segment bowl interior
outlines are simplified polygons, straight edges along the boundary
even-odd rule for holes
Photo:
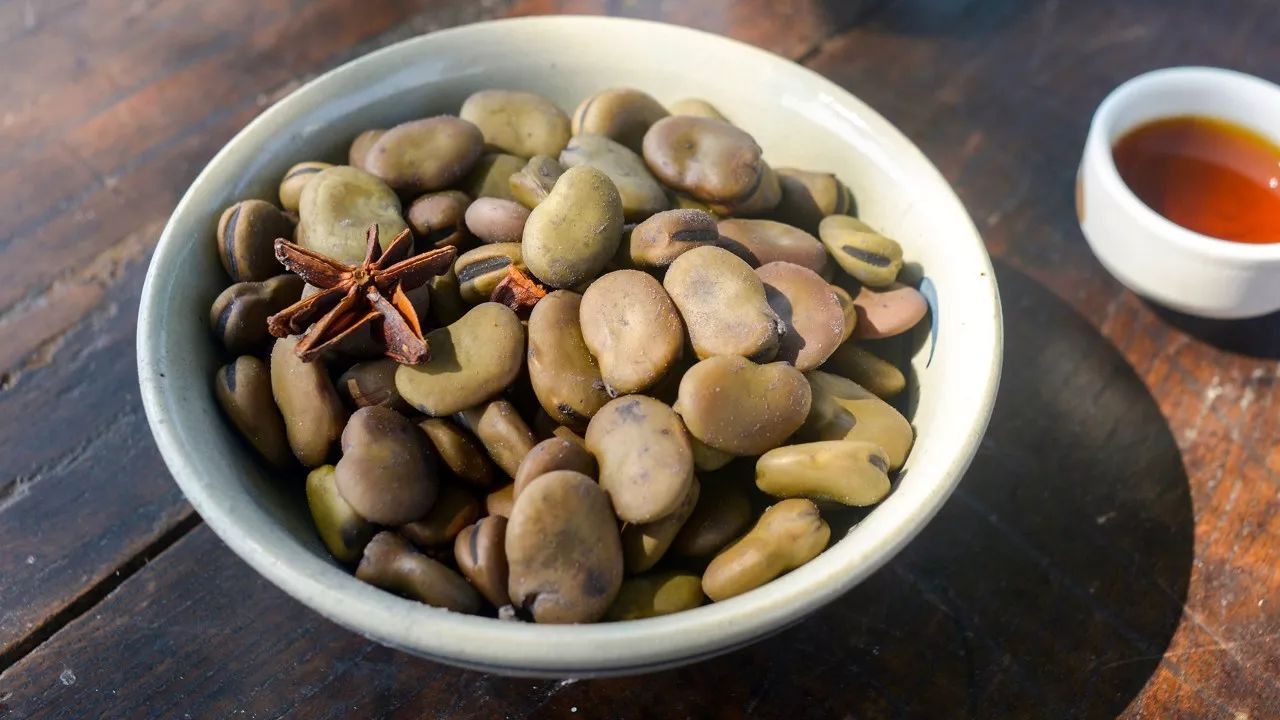
[[[846,590],[887,560],[933,515],[969,463],[988,419],[998,377],[1001,339],[998,299],[988,258],[967,214],[942,177],[906,139],[864,104],[808,70],[749,46],[692,30],[645,22],[598,18],[533,18],[479,24],[413,39],[359,59],[308,84],[259,117],[213,159],[175,210],[152,261],[139,319],[139,364],[144,401],[159,446],[173,474],[204,519],[245,560],[300,601],[353,630],[404,650],[452,663],[502,672],[581,676],[646,670],[718,654],[785,626]],[[266,473],[222,418],[211,393],[211,377],[223,360],[206,329],[208,306],[227,281],[214,252],[213,231],[222,208],[249,196],[274,200],[279,178],[293,162],[318,159],[342,161],[350,140],[362,130],[440,113],[455,113],[466,95],[481,88],[518,88],[544,93],[569,112],[590,92],[613,86],[639,87],[665,103],[687,96],[707,98],[759,141],[771,165],[833,171],[853,189],[863,219],[903,243],[912,282],[922,284],[933,305],[932,324],[898,347],[909,356],[913,388],[904,403],[919,440],[890,497],[816,560],[757,591],[687,613],[641,621],[569,627],[525,625],[457,615],[404,600],[361,583],[331,561],[313,531],[297,488],[285,488]]]

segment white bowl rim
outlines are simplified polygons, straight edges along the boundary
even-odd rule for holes
[[[816,72],[745,43],[703,31],[653,21],[607,17],[564,15],[493,20],[446,29],[408,39],[356,58],[308,82],[255,118],[216,154],[180,200],[158,242],[144,285],[139,313],[137,348],[141,395],[151,429],[168,468],[193,506],[225,544],[269,581],[322,615],[377,641],[425,657],[465,667],[506,674],[564,677],[651,671],[721,654],[748,644],[797,621],[841,595],[882,566],[922,529],[948,498],[975,455],[993,409],[1002,363],[1003,329],[996,278],[978,232],[949,183],[903,134],[861,100]],[[703,43],[720,43],[735,51],[786,63],[867,124],[872,133],[901,143],[904,152],[944,189],[937,199],[964,221],[954,232],[977,243],[987,293],[972,299],[981,318],[965,341],[983,375],[967,379],[981,400],[955,422],[967,428],[957,453],[947,461],[935,483],[902,486],[856,527],[872,541],[859,545],[836,542],[818,558],[756,590],[725,601],[666,616],[623,622],[576,625],[545,625],[505,622],[432,608],[365,585],[326,560],[291,559],[240,530],[229,505],[207,488],[199,467],[185,451],[165,396],[162,302],[169,289],[162,270],[173,265],[183,249],[173,230],[175,218],[195,210],[197,189],[240,141],[289,111],[290,104],[313,94],[320,98],[331,80],[369,65],[417,55],[418,50],[445,36],[487,33],[497,25],[551,31],[568,23],[608,33],[639,25],[647,31]],[[432,631],[427,640],[422,627],[405,628],[406,613]]]
[[[1163,216],[1141,200],[1121,177],[1114,161],[1112,134],[1114,116],[1134,92],[1147,88],[1178,83],[1218,84],[1229,83],[1243,93],[1280,95],[1280,86],[1265,79],[1235,70],[1206,66],[1178,66],[1149,71],[1128,79],[1109,93],[1094,113],[1086,145],[1092,163],[1096,161],[1104,192],[1116,199],[1139,224],[1147,228],[1153,237],[1238,265],[1280,261],[1280,243],[1253,243],[1237,242],[1200,233],[1182,226]],[[1255,132],[1263,132],[1257,128],[1248,128]]]

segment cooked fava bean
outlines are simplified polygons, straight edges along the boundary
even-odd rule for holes
[[[299,337],[277,339],[272,349],[270,361],[270,369],[272,393],[284,421],[287,439],[295,457],[306,467],[313,468],[326,463],[347,422],[347,413],[330,380],[324,360],[318,358],[309,362],[302,361],[294,352]]]
[[[438,116],[399,124],[383,133],[370,148],[362,161],[370,173],[382,179],[390,187],[398,192],[414,195],[446,189],[464,179],[472,169],[483,152],[485,140],[476,126],[465,120],[450,116]]]
[[[655,270],[665,268],[683,253],[700,246],[716,244],[720,236],[714,216],[701,210],[691,209],[676,209],[657,213],[640,223],[631,231],[627,245],[628,260],[638,269]]]
[[[454,485],[444,484],[440,489],[435,501],[430,510],[420,519],[401,525],[398,530],[402,535],[421,548],[431,548],[443,545],[452,545],[455,538],[463,529],[475,522],[479,518],[481,508],[479,502],[467,491]]]
[[[470,204],[466,211],[465,218],[466,226],[470,233],[485,243],[520,243],[525,225],[529,215],[529,210],[517,202],[491,197],[482,197]]]
[[[747,263],[723,248],[705,246],[690,250],[679,256],[668,268],[663,284],[681,314],[693,349],[699,358],[721,355],[738,355],[760,361],[769,361],[777,352],[782,323],[767,301],[762,281]]]
[[[510,573],[508,589],[513,604],[530,614],[536,622],[559,623],[592,622],[601,618],[616,598],[623,577],[623,556],[616,521],[607,493],[587,476],[571,471],[557,471],[541,475],[524,488],[511,510],[504,544]]]
[[[294,462],[286,436],[284,421],[273,399],[270,372],[265,362],[255,357],[245,355],[219,369],[215,377],[215,394],[222,409],[242,436],[251,444],[260,455],[276,468],[287,468]]]
[[[661,616],[695,608],[703,604],[705,599],[701,587],[701,579],[697,574],[678,572],[665,572],[625,579],[614,602],[605,615],[606,620],[619,621]]]
[[[690,434],[716,450],[741,456],[761,454],[778,446],[803,425],[810,412],[811,399],[809,385],[804,375],[786,362],[758,365],[742,357],[725,355],[713,357],[695,364],[682,378],[675,410],[683,420]]]
[[[672,103],[669,107],[670,114],[680,116],[691,116],[707,118],[728,122],[728,120],[716,107],[706,100],[694,98],[685,98]]]
[[[410,412],[411,408],[400,396],[395,387],[395,374],[399,364],[388,357],[355,364],[340,376],[336,384],[337,391],[349,407],[357,408],[375,405],[380,405],[404,414]]]
[[[465,100],[458,116],[474,124],[482,131],[485,143],[502,151],[527,158],[536,155],[557,156],[570,139],[570,121],[563,111],[547,98],[531,92],[507,90],[484,90],[473,93]]]
[[[509,178],[509,191],[516,201],[531,210],[549,195],[556,182],[563,173],[565,169],[556,158],[544,155],[534,155],[521,170],[512,174]]]
[[[416,244],[420,250],[426,250],[449,246],[461,247],[469,238],[463,218],[471,202],[471,198],[459,190],[447,190],[439,192],[426,194],[413,201],[407,212],[408,223],[413,228],[416,238]]]
[[[904,374],[897,367],[866,350],[851,343],[846,343],[838,348],[821,368],[825,372],[831,373],[851,380],[883,399],[888,399],[895,396],[905,388],[906,380]]]
[[[803,441],[842,440],[870,442],[884,449],[889,460],[889,470],[896,470],[902,466],[914,441],[914,432],[909,422],[895,409],[883,400],[851,380],[822,371],[811,371],[805,375],[812,390],[812,408],[803,425],[797,433],[797,438]]]
[[[365,548],[363,557],[356,571],[356,578],[381,588],[433,606],[465,613],[477,613],[481,606],[480,596],[463,577],[445,565],[415,550],[407,540],[390,531],[383,531],[374,536]]]
[[[531,430],[508,400],[492,400],[485,404],[461,410],[455,416],[459,423],[471,431],[483,444],[487,453],[502,470],[514,479],[521,462],[537,442]]]
[[[585,439],[575,431],[565,426],[558,426],[553,431],[553,436],[560,438],[579,444],[585,449],[586,447]]]
[[[459,294],[462,300],[471,304],[482,303],[489,299],[493,291],[503,279],[507,277],[510,265],[525,269],[521,243],[493,243],[480,246],[464,253],[455,260],[453,271],[458,283]]]
[[[348,164],[363,170],[370,171],[365,162],[370,150],[385,133],[386,129],[369,129],[356,136],[349,147],[348,156]]]
[[[601,91],[584,99],[573,114],[572,129],[574,135],[593,134],[608,137],[637,153],[641,151],[644,136],[650,127],[668,114],[665,108],[645,92],[629,88],[615,88]]]
[[[686,194],[669,191],[669,198],[671,206],[675,209],[688,210],[699,210],[707,213],[714,218],[718,218],[718,214],[709,205]]]
[[[702,582],[703,590],[708,597],[717,602],[752,590],[805,563],[817,556],[826,546],[830,536],[830,527],[820,516],[817,507],[809,500],[796,498],[784,500],[768,508],[750,532],[717,555],[706,568]]]
[[[372,406],[359,409],[353,413],[342,433],[342,457],[336,465],[336,481],[339,492],[358,514],[374,522],[385,525],[400,525],[423,517],[435,502],[439,486],[435,459],[422,432],[397,412],[379,406]]]
[[[281,207],[286,211],[295,213],[299,211],[300,196],[306,185],[321,171],[333,167],[330,163],[314,161],[309,161],[296,164],[288,169],[282,179],[278,192]]]
[[[655,399],[639,395],[616,398],[606,405],[592,418],[585,436],[587,447],[599,462],[599,484],[608,494],[618,518],[630,523],[649,523],[675,513],[685,498],[693,481],[692,451],[683,425],[671,408]]]
[[[661,284],[651,276],[638,270],[619,270],[605,275],[593,282],[582,297],[580,308],[581,333],[585,343],[598,363],[602,377],[611,395],[623,395],[641,392],[653,386],[674,366],[682,351],[685,329],[676,307]]]
[[[834,440],[783,446],[770,451],[759,458],[756,465],[756,484],[761,491],[778,498],[806,497],[813,500],[838,502],[845,505],[863,507],[880,502],[890,491],[890,482],[887,473],[889,460],[883,449],[873,443],[841,440]]]
[[[848,291],[841,287],[833,284],[831,289],[840,305],[843,317],[843,328],[841,340],[842,344],[847,343],[857,325],[857,311],[853,298]]]
[[[581,442],[560,437],[553,437],[539,442],[529,451],[521,462],[514,477],[513,496],[518,499],[520,493],[530,482],[546,473],[559,470],[572,470],[593,478],[598,474],[598,467],[595,459]]]
[[[751,502],[746,489],[738,477],[705,479],[701,484],[699,496],[694,508],[672,542],[670,551],[678,555],[696,558],[708,558],[716,554],[734,540],[741,536],[750,528],[753,518]]]
[[[902,268],[903,254],[901,246],[895,241],[882,235],[857,218],[843,215],[833,215],[823,219],[819,227],[819,235],[824,245],[842,269],[864,285],[877,288],[891,285]]]
[[[588,421],[610,398],[596,360],[585,343],[580,322],[581,295],[565,290],[558,290],[549,294],[534,307],[528,322],[528,370],[532,387],[543,409],[558,423],[584,429]]]
[[[490,516],[509,517],[514,503],[514,483],[508,483],[486,496],[485,503],[486,511]]]
[[[719,244],[747,262],[753,267],[759,267],[769,263],[782,261],[804,266],[824,276],[830,273],[827,251],[819,240],[803,230],[781,223],[769,220],[735,219],[720,220],[718,224]]]
[[[690,440],[696,469],[705,472],[717,470],[725,466],[736,457],[732,454],[724,452],[711,447],[691,435]]]
[[[336,166],[320,171],[308,182],[301,193],[296,241],[304,247],[343,263],[359,264],[367,252],[367,230],[371,224],[378,224],[380,242],[384,251],[407,226],[402,217],[400,200],[394,191],[374,175],[350,166]]]
[[[427,285],[430,302],[430,315],[439,325],[449,325],[460,319],[469,309],[468,305],[464,302],[461,296],[457,278],[452,267],[446,272],[432,278]]]
[[[854,215],[857,211],[851,191],[831,173],[806,171],[792,168],[777,168],[781,191],[781,199],[770,215],[775,219],[803,229],[812,234],[816,234],[822,219],[829,215]]]
[[[749,214],[767,212],[781,199],[777,176],[762,159],[760,147],[751,136],[726,122],[702,117],[672,116],[656,122],[644,136],[643,156],[651,172],[666,185],[707,203],[719,214]]]
[[[493,606],[498,607],[511,604],[508,588],[509,574],[505,548],[505,540],[507,521],[505,517],[495,515],[483,518],[462,530],[455,539],[454,546],[455,561],[460,571]]]
[[[420,422],[419,426],[426,434],[441,459],[450,471],[473,487],[480,489],[486,489],[492,486],[496,475],[491,462],[487,457],[483,445],[467,432],[460,428],[451,421],[443,418],[429,418]]]
[[[811,370],[822,364],[840,344],[844,335],[844,313],[831,286],[815,272],[806,267],[786,262],[773,262],[762,266],[756,271],[764,284],[768,302],[785,324],[776,359],[789,362],[801,371]]]
[[[262,281],[285,272],[284,268],[274,255],[274,241],[278,238],[293,239],[294,222],[273,204],[260,200],[252,199],[239,202],[227,208],[220,217],[217,230],[219,256],[225,270],[234,282]]]
[[[639,524],[627,524],[621,531],[625,570],[631,574],[637,574],[648,570],[658,563],[668,550],[672,542],[693,511],[699,496],[700,486],[696,478],[690,483],[688,491],[676,510],[664,517],[652,522]]]
[[[612,181],[602,172],[587,165],[568,169],[559,179],[551,192],[531,213],[525,226],[523,252],[528,269],[542,282],[556,288],[576,287],[594,278],[613,256],[620,240],[623,220],[621,199]]]
[[[490,153],[483,156],[478,160],[469,176],[465,180],[462,187],[472,198],[493,197],[510,200],[516,200],[510,189],[510,176],[522,169],[526,161],[520,156],[503,153]]]
[[[258,282],[239,282],[228,287],[215,299],[210,312],[210,321],[214,334],[229,352],[238,354],[255,352],[263,348],[271,339],[267,326],[267,318],[295,303],[301,298],[304,284],[301,278],[296,275],[286,273]]]
[[[333,557],[343,563],[354,564],[360,560],[365,547],[378,531],[376,526],[358,515],[337,490],[335,468],[331,465],[323,465],[311,471],[306,478],[306,495],[310,512],[320,538]]]
[[[402,397],[419,411],[434,417],[442,417],[479,404],[498,394],[515,379],[522,365],[525,336],[524,326],[512,310],[496,303],[481,303],[452,325],[427,333],[426,338],[432,354],[427,361],[417,365],[402,365],[396,372],[396,387]]]
[[[624,218],[632,222],[640,221],[669,207],[665,191],[650,173],[641,157],[620,143],[600,135],[582,134],[574,136],[559,157],[559,161],[566,169],[581,166],[591,166],[606,174],[614,184],[621,199]]]
[[[895,336],[913,328],[923,319],[928,310],[928,305],[923,295],[916,289],[899,283],[894,283],[886,288],[880,289],[862,287],[853,301],[858,320],[852,336],[857,339],[879,339]]]

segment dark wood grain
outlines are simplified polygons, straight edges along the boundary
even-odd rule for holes
[[[482,717],[730,717],[1274,717],[1280,707],[1280,419],[1275,403],[1280,315],[1241,323],[1207,323],[1152,308],[1119,287],[1092,258],[1075,223],[1071,189],[1091,110],[1112,86],[1143,70],[1174,64],[1222,64],[1280,81],[1280,17],[1269,0],[1071,0],[874,0],[847,2],[524,0],[513,3],[304,0],[256,2],[9,0],[0,10],[0,267],[15,268],[0,285],[0,554],[0,717]],[[938,518],[900,557],[848,596],[793,630],[725,658],[644,678],[572,683],[512,681],[445,668],[381,648],[319,619],[258,578],[197,523],[158,460],[138,406],[132,349],[137,293],[153,241],[181,190],[220,145],[273,98],[344,59],[415,33],[506,12],[601,12],[674,21],[730,35],[804,61],[869,102],[916,141],[955,185],[997,259],[1008,327],[1005,377],[994,423],[974,468]]]

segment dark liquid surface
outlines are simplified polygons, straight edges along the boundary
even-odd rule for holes
[[[1166,218],[1195,232],[1226,240],[1255,244],[1280,242],[1280,147],[1250,129],[1217,119],[1189,116],[1163,119],[1137,127],[1120,138],[1113,147],[1113,156],[1122,179],[1144,203]]]

